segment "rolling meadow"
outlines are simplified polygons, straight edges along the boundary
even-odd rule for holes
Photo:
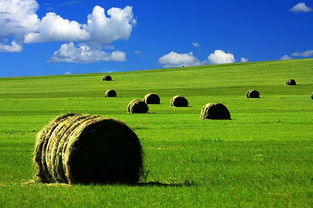
[[[258,62],[137,71],[110,73],[114,81],[106,82],[102,81],[103,74],[93,74],[0,78],[0,207],[189,207],[243,207],[308,208],[313,207],[313,102],[311,96],[313,89],[313,59],[300,59],[298,60]],[[145,174],[139,185],[73,185],[32,183],[35,167],[32,160],[36,135],[50,120],[61,114],[70,112],[93,114],[110,117],[123,121],[133,129],[140,139],[144,153]],[[149,114],[127,114],[127,103],[134,98],[142,99],[144,95],[153,92],[161,97],[161,105],[149,105]],[[231,113],[231,120],[199,120],[202,105],[216,102],[223,103]],[[185,96],[189,102],[189,108],[175,108],[170,106],[170,99],[176,95]],[[256,89],[260,92],[261,99],[246,99],[246,91]],[[116,98],[103,97],[107,89],[114,89],[118,93]],[[286,86],[285,82],[291,78],[297,81],[297,86]]]

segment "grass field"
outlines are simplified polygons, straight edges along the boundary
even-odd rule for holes
[[[113,82],[101,82],[103,74],[92,74],[34,77],[0,78],[0,207],[189,207],[268,207],[283,208],[290,207],[313,208],[313,101],[310,96],[313,91],[313,59],[308,59],[279,61],[169,69],[129,72],[112,73]],[[113,185],[49,185],[30,183],[35,171],[32,159],[36,133],[54,117],[65,112],[73,112],[95,114],[116,118],[127,123],[139,135],[144,150],[146,177],[143,182],[159,182],[154,185],[150,183],[139,186]],[[161,105],[150,105],[150,114],[126,114],[126,106],[132,98],[143,98],[144,94],[154,92],[161,96]],[[211,102],[220,102],[226,105],[231,112],[232,120],[199,120],[201,106]],[[187,108],[172,108],[169,104],[171,97],[178,94],[185,96],[191,105]],[[261,99],[246,99],[245,95],[248,89],[258,89],[261,94]],[[104,92],[108,89],[116,89],[118,98],[104,98]],[[295,86],[285,86],[285,81],[291,78],[295,79],[299,85]]]

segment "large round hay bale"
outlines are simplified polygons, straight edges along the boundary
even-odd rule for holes
[[[172,107],[188,107],[188,101],[185,97],[178,95],[176,96],[174,96],[171,100],[170,102]]]
[[[219,103],[209,103],[205,105],[204,105],[201,111],[200,118],[203,119],[231,119],[231,116],[229,110],[223,104]]]
[[[95,183],[137,183],[143,172],[143,168],[142,147],[136,134],[125,124],[114,119],[91,115],[71,114],[66,114],[58,117],[52,121],[40,131],[37,137],[34,154],[34,160],[37,170],[36,176],[41,182],[48,183],[66,183],[73,184],[80,183],[84,184]]]
[[[134,99],[130,101],[127,107],[128,113],[147,113],[149,109],[147,104],[144,102],[138,99]]]
[[[112,77],[110,75],[106,75],[103,77],[103,81],[112,81]]]
[[[105,92],[105,97],[117,97],[117,94],[115,90],[111,89],[110,89]]]
[[[260,98],[260,94],[259,91],[255,90],[249,90],[246,95],[248,99],[249,98]]]
[[[289,79],[291,80],[286,81],[286,85],[296,85],[296,81],[293,79]]]
[[[160,104],[160,98],[157,94],[153,93],[150,93],[144,96],[144,102],[148,104]]]

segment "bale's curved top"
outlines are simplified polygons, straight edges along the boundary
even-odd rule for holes
[[[37,177],[41,182],[48,183],[53,183],[57,182],[74,184],[79,183],[137,183],[143,172],[143,168],[142,149],[137,135],[124,123],[116,120],[99,116],[75,114],[66,114],[58,117],[51,122],[38,134],[34,154],[34,159],[37,169]]]
[[[231,119],[231,116],[229,110],[223,104],[219,103],[209,103],[205,105],[204,105],[201,111],[200,118],[201,119],[223,119],[227,120]]]
[[[289,79],[291,80],[286,81],[286,85],[297,85],[295,80],[293,79]]]
[[[248,99],[249,98],[260,98],[260,94],[259,91],[255,90],[249,90],[246,95]]]
[[[111,89],[110,89],[105,92],[105,97],[117,97],[117,94],[115,90]]]
[[[144,102],[138,99],[134,99],[130,101],[127,107],[128,114],[129,113],[147,113],[149,109],[147,104]]]
[[[150,94],[146,94],[144,97],[144,102],[148,104],[160,104],[160,98],[157,94],[153,93],[148,93]]]
[[[112,81],[112,79],[111,75],[105,75],[102,80],[105,81]]]
[[[176,96],[174,96],[171,100],[170,102],[172,107],[188,107],[188,103],[189,104],[187,99],[185,97],[178,95]]]

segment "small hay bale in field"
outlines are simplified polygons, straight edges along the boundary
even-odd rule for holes
[[[313,93],[312,91],[311,97],[313,100]]]
[[[185,97],[177,95],[178,96],[174,96],[171,100],[171,102],[170,102],[172,107],[188,107],[188,101]]]
[[[64,183],[75,184],[79,183],[83,184],[96,183],[137,183],[143,172],[143,168],[142,147],[136,134],[125,124],[114,119],[91,115],[73,114],[66,114],[58,117],[52,121],[40,131],[37,137],[34,154],[34,160],[37,171],[36,176],[42,183]]]
[[[286,85],[296,85],[296,81],[293,79],[289,79],[291,80],[286,81]]]
[[[144,102],[148,104],[160,104],[160,98],[157,94],[153,93],[150,93],[144,96]]]
[[[248,99],[249,98],[260,98],[260,93],[256,90],[249,90],[246,95]]]
[[[201,111],[200,118],[201,119],[224,119],[228,120],[232,118],[231,117],[229,110],[223,104],[219,103],[209,103],[205,105],[204,105]]]
[[[108,89],[105,93],[105,97],[117,97],[117,94],[115,90],[111,89],[109,91]]]
[[[128,113],[147,113],[149,109],[147,104],[144,102],[138,99],[134,99],[130,101],[127,107]]]
[[[112,77],[110,75],[106,75],[103,77],[103,81],[112,81]]]

